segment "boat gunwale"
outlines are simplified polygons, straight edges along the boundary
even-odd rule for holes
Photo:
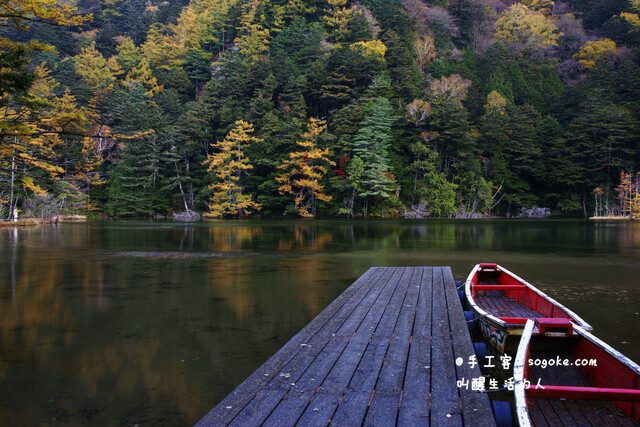
[[[465,295],[472,309],[482,318],[489,321],[502,328],[511,328],[522,329],[523,325],[520,323],[509,323],[486,311],[478,306],[475,301],[475,297],[471,293],[471,288],[473,276],[480,270],[482,264],[477,264],[471,271],[465,282]],[[578,325],[587,330],[593,330],[592,326],[571,310],[534,286],[529,283],[525,280],[500,265],[496,264],[496,270],[509,275],[546,300],[563,311],[570,316],[573,323]],[[526,317],[512,316],[514,318],[529,319]],[[544,317],[549,318],[549,316]]]
[[[532,425],[529,414],[526,396],[526,389],[524,381],[525,368],[528,351],[529,346],[535,324],[534,320],[528,319],[526,323],[520,340],[514,361],[513,373],[514,387],[514,396],[516,413],[520,427],[531,427]]]

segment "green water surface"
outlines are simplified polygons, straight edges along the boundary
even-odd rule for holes
[[[206,222],[188,225],[164,222],[94,222],[20,229],[0,228],[0,425],[72,424],[113,425],[186,425],[195,423],[371,266],[451,266],[456,280],[463,280],[477,262],[498,262],[572,309],[593,325],[595,334],[635,360],[640,362],[640,224],[575,221],[530,221],[498,220],[476,221],[433,220],[429,221],[336,221]]]

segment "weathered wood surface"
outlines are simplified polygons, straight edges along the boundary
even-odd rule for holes
[[[411,267],[407,268],[373,268],[368,271],[200,421],[198,425],[278,426],[295,425],[397,425],[495,425],[487,395],[457,386],[457,380],[464,379],[468,381],[481,376],[479,369],[468,364],[473,349],[450,268],[446,267]],[[454,362],[460,357],[464,362],[460,367]]]
[[[475,301],[478,306],[484,310],[498,317],[513,317],[536,318],[540,318],[547,317],[542,314],[519,302],[512,298],[505,296],[501,291],[495,291],[496,295],[490,295],[476,296]]]
[[[578,427],[587,426],[602,426],[606,425],[627,426],[638,426],[638,423],[625,416],[622,410],[610,402],[606,401],[588,400],[558,399],[528,398],[529,412],[533,425],[537,427],[548,426],[574,426]]]

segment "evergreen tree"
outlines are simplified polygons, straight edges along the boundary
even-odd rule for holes
[[[388,154],[388,148],[392,141],[391,127],[395,119],[392,108],[386,98],[379,97],[370,104],[366,116],[354,138],[353,145],[353,154],[362,160],[364,169],[362,174],[361,191],[358,195],[364,199],[364,210],[365,218],[368,214],[369,202],[378,204],[390,199],[396,190],[396,184],[390,170]]]
[[[108,214],[114,216],[151,216],[169,213],[171,199],[164,190],[166,169],[164,162],[165,153],[168,149],[166,141],[161,138],[160,130],[164,119],[158,105],[150,101],[144,91],[144,87],[137,87],[130,91],[118,91],[112,96],[113,131],[112,135],[119,145],[118,156],[107,180],[107,199],[105,204]]]
[[[411,145],[410,149],[415,159],[410,168],[414,173],[413,194],[420,208],[425,214],[440,217],[447,217],[453,215],[456,210],[456,191],[457,185],[448,182],[445,175],[437,171],[437,154],[420,141]]]

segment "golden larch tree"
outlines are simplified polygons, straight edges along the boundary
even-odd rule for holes
[[[624,170],[620,172],[620,183],[615,189],[618,194],[616,198],[620,201],[621,207],[621,216],[631,216],[631,212],[633,188],[633,180],[632,182],[633,174],[631,173],[626,173]]]
[[[153,75],[148,62],[146,58],[142,58],[137,66],[132,69],[127,76],[126,80],[126,84],[131,90],[141,85],[148,90],[145,94],[151,96],[162,91],[165,87],[162,85],[158,85],[157,79]]]
[[[0,36],[0,49],[3,65],[0,69],[0,168],[6,175],[0,181],[9,182],[9,199],[0,202],[9,202],[9,217],[16,208],[18,197],[14,197],[17,182],[22,180],[22,188],[43,191],[25,172],[31,173],[33,169],[40,169],[47,175],[53,177],[61,170],[51,162],[52,154],[51,139],[43,136],[43,118],[39,110],[48,108],[52,104],[40,100],[35,92],[40,90],[46,93],[54,83],[44,71],[38,68],[34,71],[29,66],[29,56],[32,52],[40,50],[54,50],[53,46],[32,39],[28,42],[22,42],[9,38]],[[60,26],[79,26],[91,19],[90,15],[80,16],[70,2],[61,2],[53,0],[14,0],[0,2],[0,27],[21,31],[28,31],[31,23],[39,23]]]
[[[209,186],[213,193],[209,205],[211,212],[206,216],[219,217],[232,215],[241,218],[255,210],[260,210],[261,205],[254,201],[250,194],[243,194],[242,176],[249,170],[253,168],[248,159],[244,154],[243,150],[247,145],[261,141],[261,139],[251,136],[254,130],[253,125],[244,121],[240,120],[235,122],[235,126],[227,135],[224,140],[210,145],[218,152],[209,155],[204,164],[209,166],[207,172],[212,172],[217,178],[217,182]]]
[[[296,143],[301,150],[289,153],[289,159],[285,159],[278,167],[282,172],[275,179],[281,185],[278,190],[282,194],[295,195],[294,202],[296,212],[302,217],[309,218],[316,216],[317,201],[329,201],[332,197],[323,193],[324,187],[319,182],[328,169],[322,164],[335,165],[329,158],[329,148],[321,149],[317,146],[318,137],[326,128],[326,122],[310,117],[307,132],[302,135],[303,140]]]
[[[9,211],[12,212],[17,202],[15,191],[21,188],[39,195],[47,195],[46,190],[39,185],[43,179],[53,180],[63,170],[55,164],[55,154],[54,149],[60,141],[56,133],[51,131],[52,125],[57,119],[54,113],[52,100],[54,90],[58,84],[50,75],[49,71],[41,66],[36,68],[34,72],[36,79],[29,89],[28,98],[39,99],[43,107],[34,110],[28,105],[13,102],[8,98],[5,108],[0,109],[0,123],[4,132],[11,131],[12,135],[7,135],[0,139],[0,169],[8,171]],[[38,182],[34,181],[34,176],[42,176]],[[34,169],[40,172],[34,174]]]
[[[261,0],[250,0],[247,4],[243,5],[241,18],[240,16],[241,25],[238,29],[239,35],[236,40],[236,45],[249,64],[254,64],[266,58],[265,55],[268,53],[271,36],[269,30],[260,22],[262,17],[258,14],[261,4]]]
[[[82,48],[80,53],[74,57],[74,64],[76,72],[96,92],[105,88],[115,82],[118,75],[122,73],[122,69],[114,56],[109,62],[103,56],[95,47],[95,42],[92,42],[89,46]]]

